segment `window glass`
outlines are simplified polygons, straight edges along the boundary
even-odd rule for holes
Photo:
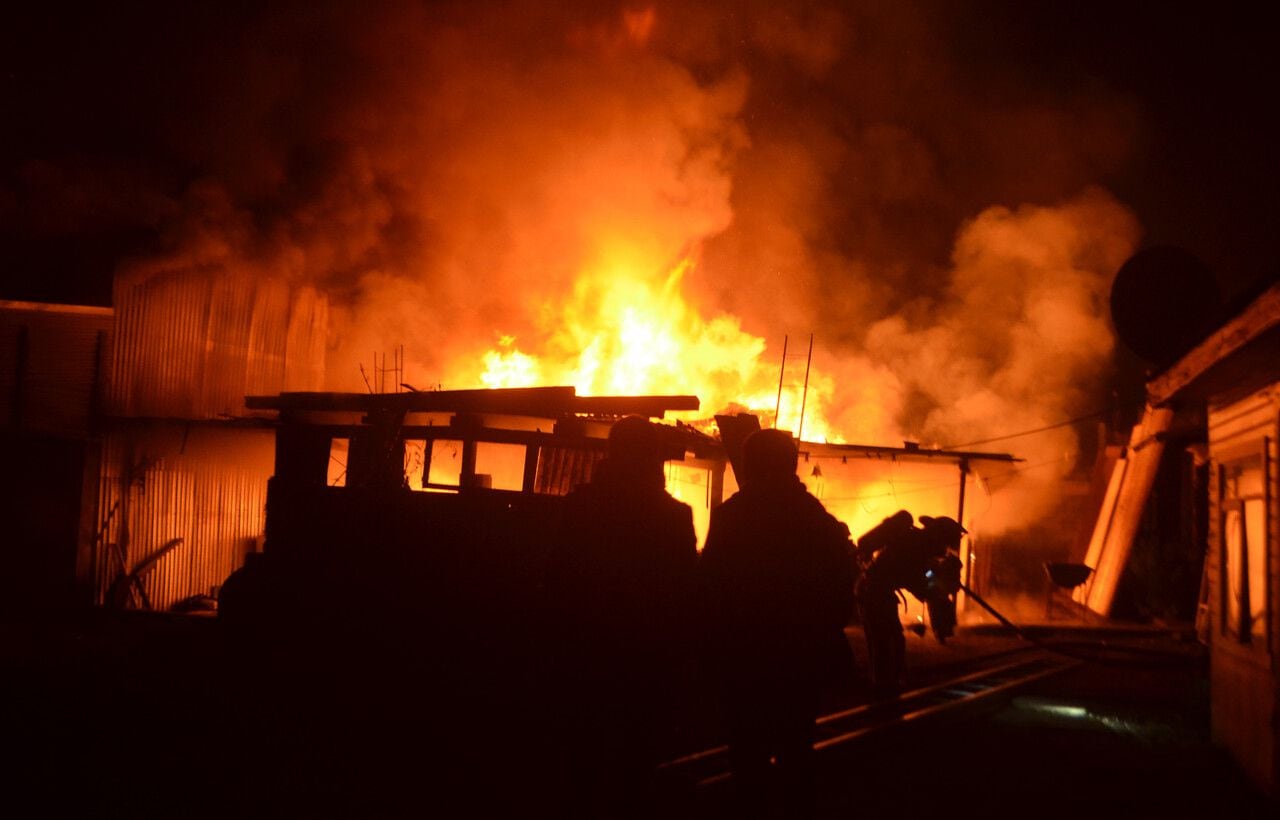
[[[519,444],[484,442],[478,442],[476,446],[476,463],[475,470],[479,486],[487,486],[494,489],[520,491],[523,487],[526,446]]]
[[[1264,500],[1259,498],[1249,498],[1244,503],[1244,515],[1245,551],[1250,608],[1250,633],[1252,637],[1265,639],[1267,634],[1268,613],[1267,604],[1267,561]]]
[[[666,462],[666,489],[675,498],[686,503],[692,508],[695,532],[699,549],[703,544],[709,523],[711,470],[704,467],[688,465],[678,462]]]
[[[1254,496],[1261,497],[1264,493],[1264,480],[1262,466],[1262,461],[1260,457],[1254,457],[1233,463],[1224,466],[1224,497],[1238,499]]]
[[[1221,494],[1223,631],[1245,642],[1266,640],[1269,620],[1267,578],[1268,568],[1264,461],[1260,455],[1225,464],[1221,468],[1222,490]]]
[[[436,485],[443,485],[451,487],[459,487],[461,472],[463,443],[459,440],[436,439],[431,442],[428,478],[427,484]]]
[[[404,444],[404,473],[407,487],[415,492],[424,490],[423,478],[424,472],[424,464],[427,442],[423,439],[405,439]]]
[[[346,487],[347,468],[350,440],[346,438],[334,438],[331,440],[326,482],[327,486]]]
[[[1225,509],[1223,522],[1224,560],[1223,584],[1224,590],[1224,609],[1225,615],[1223,627],[1228,634],[1238,635],[1240,631],[1243,595],[1242,570],[1245,532],[1242,526],[1243,517],[1241,509],[1238,504],[1233,508]]]

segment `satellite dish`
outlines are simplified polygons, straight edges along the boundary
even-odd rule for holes
[[[1138,356],[1154,364],[1169,364],[1192,346],[1202,335],[1221,304],[1221,295],[1215,277],[1195,255],[1184,249],[1172,246],[1153,246],[1135,253],[1121,266],[1112,285],[1110,301],[1112,319],[1119,338]]]

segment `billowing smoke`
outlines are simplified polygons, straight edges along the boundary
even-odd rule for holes
[[[1026,460],[1010,490],[992,497],[997,506],[988,519],[1001,528],[1033,523],[1055,499],[1056,482],[1075,467],[1077,440],[1071,426],[1059,426],[1064,420],[1098,408],[1113,343],[1107,320],[1107,299],[1111,276],[1134,249],[1139,228],[1131,214],[1103,191],[1093,188],[1055,207],[1023,206],[1014,210],[997,206],[986,210],[961,228],[953,254],[954,268],[943,294],[871,325],[864,340],[866,355],[894,376],[899,396],[907,397],[899,423],[935,445],[977,449],[1012,432],[1044,431],[1002,442]]]
[[[1099,406],[1112,344],[1104,313],[1109,278],[1137,242],[1135,219],[1097,183],[1127,162],[1139,123],[1124,100],[1056,77],[1050,85],[966,49],[966,22],[946,3],[432,3],[403,1],[372,4],[334,2],[278,4],[211,29],[172,70],[184,92],[153,135],[185,173],[154,184],[167,204],[146,199],[159,246],[134,256],[121,273],[131,277],[177,266],[303,279],[325,288],[336,311],[328,368],[333,389],[364,389],[359,367],[403,344],[408,381],[420,387],[481,387],[487,352],[573,356],[586,338],[574,326],[618,295],[599,283],[633,279],[685,318],[683,330],[746,359],[720,364],[715,387],[701,387],[694,372],[682,392],[702,392],[707,416],[742,392],[776,381],[781,338],[817,338],[811,403],[844,441],[959,445],[1051,425]],[[1076,443],[1069,426],[1007,445],[1028,460],[1018,484],[1037,490],[1071,466]],[[1034,493],[1011,502],[1005,521],[1035,516]]]

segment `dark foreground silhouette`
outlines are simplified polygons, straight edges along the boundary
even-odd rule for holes
[[[691,509],[665,492],[664,462],[656,427],[643,419],[630,416],[610,428],[608,457],[597,466],[591,482],[570,493],[552,545],[546,581],[546,679],[550,687],[549,705],[560,717],[559,739],[565,765],[559,790],[565,817],[646,817],[652,815],[656,798],[653,771],[665,752],[670,753],[678,721],[680,697],[693,686],[693,601],[697,553]]]
[[[823,689],[853,669],[843,628],[850,619],[853,601],[848,528],[826,512],[796,477],[797,450],[789,434],[769,429],[753,433],[744,444],[742,489],[714,511],[701,560],[702,594],[708,632],[706,657],[713,670],[726,713],[731,764],[741,817],[764,816],[774,811],[781,817],[801,818],[813,812],[813,729]]]

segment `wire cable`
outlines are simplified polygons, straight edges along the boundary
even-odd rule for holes
[[[1037,428],[986,439],[958,444],[948,445],[938,448],[942,450],[951,450],[997,442],[1048,431],[1067,426],[1118,411],[1124,411],[1133,409],[1137,407],[1137,403],[1127,403],[1125,404],[1115,404],[1087,414],[1056,423]]]
[[[1003,441],[1052,430],[1071,425],[1110,413],[1119,408],[1113,406],[1050,425],[1001,436],[963,443],[946,445],[938,449],[944,450],[951,450]]]

